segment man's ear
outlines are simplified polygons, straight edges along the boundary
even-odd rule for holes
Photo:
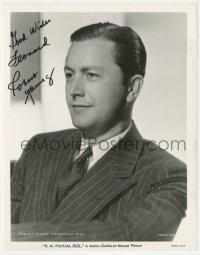
[[[132,77],[129,82],[128,86],[129,86],[128,90],[127,101],[131,103],[132,102],[134,103],[143,85],[143,77],[140,75],[136,75]]]

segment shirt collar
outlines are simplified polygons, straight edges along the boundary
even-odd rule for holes
[[[116,145],[118,141],[122,139],[127,133],[131,127],[132,125],[132,121],[131,123],[127,129],[113,137],[102,141],[99,143],[92,146],[93,156],[92,156],[95,162],[98,160],[106,153],[115,145]],[[80,156],[88,146],[88,145],[85,141],[83,137],[82,138],[81,143],[80,150],[76,158]]]

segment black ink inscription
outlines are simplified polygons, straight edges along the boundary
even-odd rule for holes
[[[23,81],[18,83],[17,82],[19,81],[20,77],[20,71],[16,71],[14,75],[13,76],[11,83],[8,85],[8,89],[12,91],[14,97],[15,95],[16,97],[16,91],[18,91],[20,92],[23,86],[25,87],[38,76],[38,72],[33,73],[29,78],[21,80]],[[53,73],[55,69],[56,68],[53,68],[50,75],[48,75],[48,74],[37,83],[32,86],[32,84],[29,88],[25,89],[24,93],[26,94],[25,105],[30,96],[30,100],[31,99],[33,104],[35,104],[34,99],[32,94],[40,85],[46,81],[48,81],[48,85],[51,86],[53,85]]]
[[[14,50],[16,46],[20,45],[22,43],[27,40],[27,38],[25,34],[26,33],[23,33],[21,38],[18,39],[17,36],[17,31],[13,31],[15,32],[11,32],[11,45],[8,46],[10,47]]]
[[[12,91],[14,97],[16,95],[15,93],[16,89],[17,91],[21,91],[22,86],[27,86],[27,84],[31,82],[31,81],[37,77],[38,73],[38,72],[32,74],[32,76],[27,79],[22,79],[24,80],[15,87],[16,82],[20,79],[20,71],[16,71],[11,82],[8,86],[8,89]]]
[[[45,78],[49,81],[49,86],[52,86],[53,84],[53,79],[52,78],[55,67],[54,67],[51,72],[50,76],[48,75],[47,74]]]
[[[35,26],[30,28],[30,33],[31,35],[35,33],[37,33],[35,32],[39,30],[51,22],[51,19],[47,19],[49,20],[44,20],[36,22],[35,21]]]
[[[29,27],[30,34],[28,34],[29,37],[26,36],[27,33],[23,32],[20,34],[18,34],[17,30],[11,31],[10,38],[11,42],[9,46],[12,50],[12,51],[8,65],[10,67],[16,67],[24,61],[31,58],[35,54],[39,52],[45,47],[50,45],[46,36],[43,37],[43,41],[40,42],[39,47],[37,44],[34,49],[23,52],[19,49],[16,48],[23,43],[28,40],[41,29],[46,26],[51,22],[51,19],[35,21],[33,26]],[[54,82],[53,79],[53,73],[55,68],[53,68],[50,74],[46,75],[40,79],[38,77],[40,72],[34,72],[27,78],[23,78],[19,70],[16,70],[14,74],[11,78],[11,82],[8,84],[8,88],[12,93],[14,97],[18,93],[24,93],[26,97],[25,100],[25,105],[30,98],[34,105],[35,104],[33,96],[35,90],[42,84],[46,83],[50,86],[52,86]]]
[[[14,56],[13,54],[10,58],[11,58],[11,59],[9,63],[8,64],[9,67],[14,67],[12,66],[16,67],[19,63],[21,63],[29,57],[41,50],[43,50],[41,49],[47,46],[50,46],[50,44],[48,44],[47,39],[45,36],[43,39],[44,41],[42,45],[32,51],[29,52],[25,54],[18,54],[18,50],[15,50]]]
[[[45,79],[43,77],[38,83],[33,86],[30,86],[30,88],[26,90],[25,91],[26,96],[27,95],[25,100],[25,104],[26,104],[29,97],[31,98],[33,104],[35,104],[32,94],[36,88],[40,86],[44,81],[45,83]]]

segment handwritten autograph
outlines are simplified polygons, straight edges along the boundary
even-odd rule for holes
[[[21,76],[20,71],[16,71],[14,75],[13,76],[12,81],[9,83],[8,88],[8,89],[12,91],[14,97],[15,95],[16,97],[16,91],[21,91],[22,87],[25,87],[38,76],[38,72],[34,72],[30,77],[19,82],[18,82]],[[29,97],[32,101],[33,104],[35,104],[35,102],[32,94],[36,88],[37,88],[45,82],[48,81],[48,85],[51,86],[53,85],[53,73],[55,69],[55,67],[54,67],[49,76],[48,74],[37,83],[32,86],[32,84],[27,90],[26,88],[24,92],[26,96],[25,103],[26,104]]]
[[[35,26],[30,28],[30,33],[31,35],[42,28],[48,24],[49,24],[50,21],[51,23],[51,19],[47,19],[49,20],[43,20],[42,19],[41,24],[39,20],[37,23],[35,21]]]
[[[33,96],[33,93],[37,88],[43,84],[48,81],[48,85],[51,86],[53,85],[53,75],[55,67],[51,71],[50,75],[48,74],[44,77],[38,82],[33,85],[32,84],[33,81],[39,76],[38,72],[34,72],[27,78],[25,78],[21,77],[21,74],[19,70],[16,70],[8,86],[8,89],[12,91],[13,96],[16,96],[16,92],[21,92],[23,87],[25,87],[24,92],[26,96],[25,101],[25,105],[30,97],[31,100],[34,105],[35,103]],[[16,67],[25,60],[35,54],[42,50],[45,47],[50,45],[46,36],[43,37],[43,41],[39,46],[34,49],[24,53],[19,52],[19,49],[15,49],[22,44],[30,38],[23,32],[20,37],[17,31],[15,30],[16,31],[11,31],[10,35],[11,39],[11,42],[9,46],[14,52],[14,53],[15,54],[11,55],[10,60],[8,64],[9,67]],[[30,27],[29,32],[30,32],[30,36],[32,36],[41,29],[46,26],[51,22],[51,18],[47,20],[42,20],[34,23],[34,26]]]
[[[10,57],[11,59],[8,64],[11,68],[13,66],[15,67],[20,63],[24,61],[26,58],[31,56],[42,49],[43,47],[51,45],[47,43],[47,38],[45,37],[42,39],[44,40],[43,44],[32,51],[29,52],[25,54],[19,54],[18,56],[18,50],[15,50],[15,51],[14,55]]]
[[[25,34],[26,33],[23,33],[21,38],[18,39],[17,36],[17,31],[11,31],[11,36],[10,34],[11,38],[11,42],[13,42],[8,46],[12,48],[13,51],[17,45],[18,46],[22,43],[28,39]]]
[[[21,38],[17,38],[17,31],[11,31],[10,38],[11,36],[11,44],[8,46],[10,47],[14,50],[16,46],[20,45],[22,43],[28,39],[29,38],[27,38],[25,33],[22,34]],[[51,20],[50,19],[46,20],[39,21],[36,23],[35,21],[35,26],[30,28],[30,33],[31,35],[34,34],[39,30],[51,22]]]

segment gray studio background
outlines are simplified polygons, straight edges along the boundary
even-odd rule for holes
[[[63,70],[65,59],[69,45],[69,37],[72,32],[82,26],[96,22],[109,21],[121,25],[128,25],[138,32],[144,43],[147,51],[147,63],[146,74],[142,90],[135,104],[133,112],[133,118],[139,130],[144,138],[155,140],[157,144],[165,139],[168,143],[162,142],[162,147],[165,148],[169,145],[168,151],[182,160],[186,163],[186,152],[182,146],[170,148],[172,140],[186,140],[186,108],[187,50],[187,22],[185,13],[27,13],[13,13],[11,17],[11,29],[18,29],[18,31],[22,31],[26,30],[28,25],[33,25],[35,21],[52,19],[50,23],[39,31],[28,44],[24,42],[23,47],[24,52],[35,48],[44,36],[48,37],[48,42],[51,46],[44,48],[30,60],[26,60],[20,68],[26,77],[30,76],[34,70],[39,72],[41,77],[48,75],[54,66],[54,85],[50,87],[46,85],[42,85],[34,95],[35,105],[30,101],[25,105],[23,96],[15,97],[11,97],[11,122],[14,128],[11,135],[12,143],[11,159],[17,159],[20,155],[22,151],[20,145],[22,140],[26,140],[38,133],[59,130],[73,127],[67,107],[65,97],[65,78]],[[11,67],[11,75],[14,70]]]

